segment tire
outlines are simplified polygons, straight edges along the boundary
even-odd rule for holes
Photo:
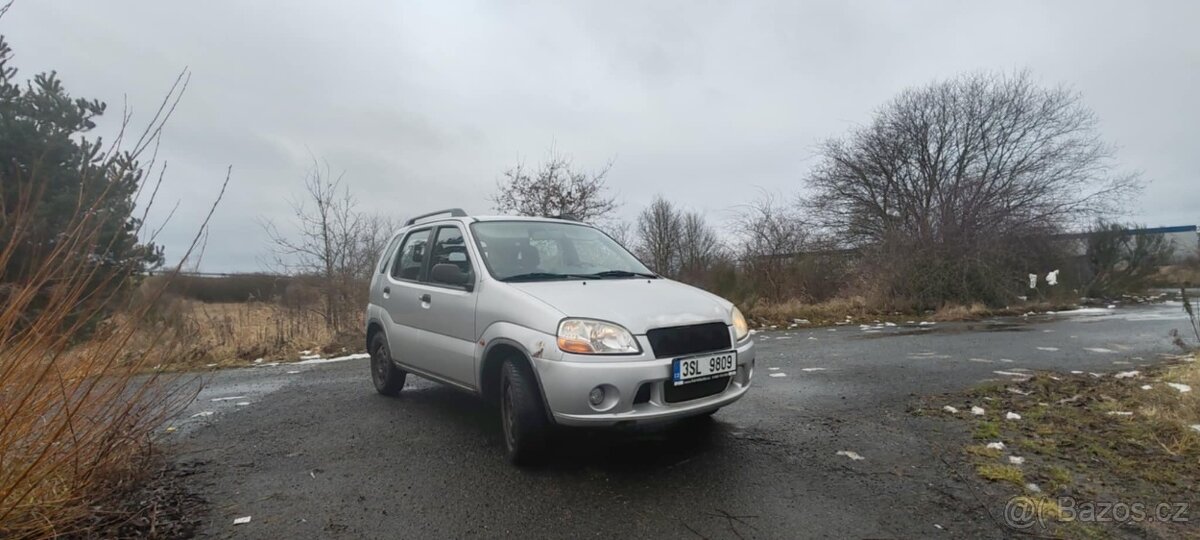
[[[522,466],[539,464],[544,457],[550,429],[538,391],[537,383],[529,367],[524,363],[510,359],[504,361],[500,374],[499,394],[501,423],[507,460],[512,464]]]
[[[381,394],[388,396],[394,396],[398,395],[405,383],[407,373],[399,368],[393,363],[385,335],[381,332],[376,332],[371,339],[370,358],[372,379],[376,390]]]

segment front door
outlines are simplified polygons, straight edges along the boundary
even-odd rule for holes
[[[462,229],[455,225],[445,225],[437,228],[433,236],[426,270],[422,283],[420,303],[423,314],[417,322],[420,334],[418,367],[474,389],[477,385],[474,359],[476,335],[475,314],[477,296],[475,289],[477,278]],[[466,279],[466,285],[438,282],[431,269],[438,265],[454,265]]]

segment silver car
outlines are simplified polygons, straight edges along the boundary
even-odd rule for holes
[[[457,208],[409,219],[384,250],[371,283],[366,318],[366,336],[374,385],[381,394],[396,395],[409,372],[498,402],[508,460],[520,464],[538,461],[552,426],[609,426],[661,421],[711,414],[742,397],[750,386],[754,370],[754,348],[745,318],[730,302],[702,290],[658,276],[608,235],[591,226],[567,220],[519,217],[470,217]]]

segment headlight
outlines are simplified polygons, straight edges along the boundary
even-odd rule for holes
[[[565,319],[560,323],[557,334],[557,342],[560,349],[565,352],[580,354],[636,354],[641,352],[639,345],[629,331],[618,325],[600,321],[584,319]]]
[[[743,315],[737,307],[733,307],[732,312],[732,319],[735,332],[736,341],[740,342],[749,336],[749,329],[748,324]]]

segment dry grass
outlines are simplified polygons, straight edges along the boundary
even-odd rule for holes
[[[1025,382],[988,385],[964,394],[940,398],[929,403],[929,410],[972,423],[973,430],[989,441],[1003,441],[1007,446],[1003,451],[991,451],[975,443],[964,447],[964,454],[983,479],[1017,485],[1017,496],[1028,498],[1031,504],[1069,495],[1079,501],[1139,502],[1149,505],[1166,502],[1191,504],[1192,509],[1200,506],[1200,443],[1200,376],[1200,364],[1193,353],[1169,365],[1143,370],[1138,376],[1122,378],[1059,374],[1038,374]],[[1141,527],[1150,536],[1174,537],[1189,531],[1183,523],[1133,523],[1125,526]],[[1055,523],[1051,527],[1069,527],[1056,532],[1068,535],[1114,533],[1117,523],[1099,523],[1085,531],[1076,524]],[[946,403],[962,410],[978,403],[988,411],[982,416],[948,415],[940,411]],[[1015,421],[1003,419],[1007,411],[1019,412],[1023,419]],[[1024,464],[1008,463],[1011,455],[1024,457]],[[1183,392],[1167,383],[1187,385],[1192,390]],[[1024,481],[1038,485],[1041,492],[1025,488]],[[1054,508],[1047,507],[1041,515],[1054,518]]]
[[[884,309],[873,304],[863,297],[837,298],[817,303],[810,303],[795,299],[777,302],[760,300],[741,307],[750,321],[760,326],[785,326],[793,324],[797,319],[806,320],[808,325],[817,326],[884,321],[901,323],[914,320],[946,322],[979,320],[986,317],[1003,316],[1016,316],[1031,312],[1062,311],[1077,308],[1074,304],[1044,301],[1031,301],[1000,308],[990,308],[981,303],[973,303],[969,305],[947,304],[935,311],[919,313]]]
[[[173,298],[159,303],[157,321],[143,329],[133,349],[139,349],[142,341],[157,331],[186,342],[189,346],[157,361],[166,369],[181,370],[209,367],[245,365],[259,359],[267,361],[294,361],[301,351],[310,350],[325,353],[353,352],[361,349],[365,340],[361,333],[362,324],[355,324],[352,331],[337,333],[328,328],[321,313],[309,308],[292,308],[269,302],[227,303],[209,303]]]
[[[943,322],[973,320],[977,320],[994,313],[981,303],[974,303],[968,306],[959,304],[947,304],[938,309],[930,318],[935,321]]]

